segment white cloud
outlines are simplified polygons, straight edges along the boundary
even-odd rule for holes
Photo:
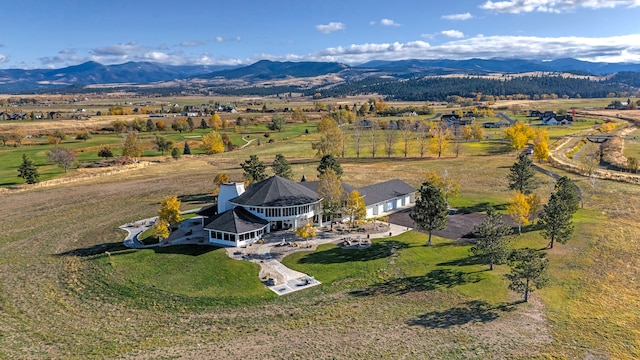
[[[361,63],[375,59],[386,60],[396,60],[416,58],[423,59],[515,58],[532,59],[553,59],[571,57],[582,60],[616,62],[640,62],[640,46],[629,44],[640,44],[640,34],[598,38],[572,37],[551,37],[547,38],[527,36],[484,36],[480,35],[460,40],[454,40],[437,45],[432,45],[423,41],[416,41],[404,43],[380,44],[371,43],[363,44],[354,44],[344,47],[333,47],[305,56],[304,60],[325,61],[336,61],[348,63]]]
[[[448,20],[455,20],[462,21],[470,19],[474,17],[468,12],[467,13],[455,14],[447,15],[443,15],[442,18]]]
[[[393,20],[391,19],[387,19],[385,18],[380,20],[380,25],[387,26],[392,26],[397,27],[402,25],[397,23]]]
[[[217,43],[221,43],[225,41],[223,37],[217,36],[216,35],[215,40]]]
[[[0,54],[0,63],[4,63],[8,61],[9,57],[8,55],[4,54]]]
[[[247,64],[263,59],[283,61],[333,61],[354,64],[375,60],[428,59],[512,58],[549,60],[568,57],[591,61],[620,62],[640,62],[640,34],[592,38],[582,37],[491,36],[477,35],[462,39],[451,39],[442,43],[432,44],[424,40],[406,42],[353,44],[345,46],[332,47],[307,54],[255,54],[247,58],[234,58],[214,56],[208,53],[192,53],[186,54],[180,51],[166,51],[157,47],[153,48],[136,44],[108,46],[82,53],[78,50],[66,49],[59,52],[54,56],[40,58],[41,65],[51,68],[78,64],[90,60],[106,64],[122,63],[128,61],[151,61],[174,65],[196,64],[201,65],[238,65]],[[8,55],[0,54],[0,62],[8,62]],[[432,38],[434,34],[426,34],[422,37]]]
[[[447,37],[454,38],[464,38],[464,36],[465,36],[463,32],[456,30],[444,30],[439,33]]]
[[[344,24],[340,22],[331,22],[325,25],[321,24],[315,26],[315,28],[319,31],[324,34],[328,34],[335,31],[342,30],[346,27]]]
[[[490,0],[479,6],[482,9],[497,13],[511,13],[513,14],[535,12],[544,12],[559,13],[572,10],[579,8],[591,8],[589,9],[624,7],[630,8],[640,6],[640,0],[522,0],[492,1]]]
[[[209,41],[189,40],[185,41],[182,41],[182,42],[178,44],[178,46],[185,47],[193,47],[204,46],[208,44],[210,42]]]
[[[99,57],[104,56],[114,56],[119,57],[126,56],[132,53],[139,52],[145,48],[139,45],[138,45],[136,41],[132,41],[128,43],[99,47],[92,50],[89,52],[92,54]]]

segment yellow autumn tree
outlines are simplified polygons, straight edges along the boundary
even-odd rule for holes
[[[427,172],[425,177],[425,181],[439,189],[442,193],[448,205],[448,199],[457,197],[460,193],[460,183],[450,175],[446,169],[442,172],[442,175],[435,171],[431,171]]]
[[[202,137],[202,144],[203,142],[202,148],[205,153],[210,155],[213,154],[220,153],[224,152],[224,143],[220,134],[215,131],[212,131]]]
[[[154,224],[153,231],[153,235],[157,238],[159,242],[162,242],[162,240],[168,238],[169,234],[170,234],[169,229],[169,225],[166,220],[160,219]]]
[[[357,190],[354,190],[347,194],[344,210],[344,213],[349,217],[352,228],[357,224],[360,224],[366,217],[366,206],[363,198]]]
[[[549,156],[549,150],[548,145],[549,137],[548,132],[544,129],[539,129],[535,131],[534,135],[533,144],[534,142],[533,153],[534,157],[540,162],[547,160]]]
[[[179,223],[181,214],[180,207],[181,203],[178,199],[176,195],[166,197],[162,200],[160,209],[158,212],[159,217],[158,222],[163,221],[170,225],[174,225]]]
[[[517,151],[523,149],[526,145],[528,141],[534,138],[534,133],[531,128],[531,127],[527,125],[517,121],[514,125],[504,130],[504,134],[505,138],[510,140],[511,147]]]
[[[295,234],[296,236],[306,240],[313,238],[317,235],[317,231],[312,222],[310,221],[304,225],[299,227],[295,230]]]
[[[210,127],[215,130],[219,130],[222,126],[222,122],[220,117],[219,114],[215,113],[211,116],[210,121]]]
[[[449,146],[450,142],[451,132],[444,122],[436,125],[431,128],[431,132],[432,136],[430,140],[429,148],[432,154],[437,154],[439,158],[444,154]]]
[[[220,190],[220,185],[229,181],[227,174],[223,173],[218,173],[214,178],[214,183],[215,187],[213,191],[213,195],[218,195]]]
[[[510,216],[518,225],[518,233],[521,234],[521,226],[529,224],[529,217],[531,208],[526,195],[519,191],[515,191],[514,195],[510,199],[510,204],[507,209],[507,211]]]

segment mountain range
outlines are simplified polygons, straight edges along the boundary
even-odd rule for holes
[[[130,62],[114,65],[105,65],[95,62],[89,62],[58,69],[0,69],[0,92],[13,92],[36,91],[75,85],[116,84],[139,85],[180,80],[182,84],[192,81],[215,81],[217,85],[242,86],[256,86],[272,80],[293,79],[304,79],[331,75],[339,81],[357,80],[372,76],[377,77],[407,78],[453,74],[481,75],[496,74],[510,74],[530,72],[568,72],[580,75],[602,75],[623,72],[640,72],[640,64],[630,63],[598,63],[566,58],[549,61],[517,59],[424,60],[416,59],[394,61],[378,60],[352,66],[334,62],[283,62],[263,60],[247,66],[213,66],[201,65],[177,66],[148,62]]]

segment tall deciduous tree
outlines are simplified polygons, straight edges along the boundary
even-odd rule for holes
[[[432,154],[437,154],[439,158],[444,154],[450,145],[450,141],[451,133],[448,127],[445,123],[441,123],[437,125],[432,127],[431,130],[430,150]]]
[[[345,196],[343,187],[339,178],[331,168],[329,168],[324,173],[319,176],[318,193],[322,198],[322,209],[323,215],[329,219],[331,228],[333,227],[333,221],[340,212],[344,202]]]
[[[25,153],[22,156],[22,162],[18,169],[18,176],[24,179],[27,184],[34,184],[38,182],[39,177],[39,173],[35,165],[32,160],[27,157]]]
[[[281,132],[284,129],[285,125],[285,118],[281,115],[273,115],[271,123],[268,124],[267,127],[269,130]]]
[[[533,154],[536,159],[540,162],[547,160],[549,156],[549,152],[548,145],[549,137],[547,131],[544,129],[538,129],[535,134],[533,141],[534,146],[533,147]]]
[[[372,122],[370,129],[369,127],[370,137],[370,142],[371,152],[372,158],[375,158],[378,143],[377,134],[377,124]]]
[[[534,180],[535,171],[532,166],[532,161],[526,154],[522,153],[518,155],[518,160],[511,167],[508,175],[509,185],[509,189],[519,191],[524,194],[527,195],[533,192],[538,187]]]
[[[361,223],[366,217],[366,206],[363,198],[360,194],[358,190],[354,190],[347,194],[344,208],[345,214],[349,217],[352,228],[357,224]]]
[[[222,121],[219,115],[220,114],[215,113],[211,116],[210,121],[210,127],[215,130],[219,130],[222,126]]]
[[[405,121],[402,126],[401,128],[401,132],[403,141],[403,153],[405,158],[408,156],[411,136],[412,136],[412,132],[414,127],[412,126],[411,121]]]
[[[153,233],[154,235],[158,240],[160,242],[165,239],[169,237],[170,234],[169,229],[169,225],[167,221],[163,219],[159,219],[154,225],[153,229]]]
[[[441,175],[435,171],[431,171],[427,172],[426,177],[426,181],[441,190],[443,194],[448,206],[448,199],[457,197],[460,193],[460,183],[449,174],[448,170],[445,169]]]
[[[295,235],[307,241],[310,239],[314,238],[317,234],[317,230],[314,226],[313,222],[310,221],[305,224],[295,229]]]
[[[432,232],[435,230],[441,230],[447,227],[448,221],[448,208],[443,194],[437,187],[425,181],[419,189],[419,195],[410,217],[415,222],[418,229],[428,231],[428,240],[426,245],[430,246],[432,242]]]
[[[510,204],[507,209],[507,211],[511,218],[517,223],[518,227],[518,234],[521,234],[521,229],[522,225],[527,225],[529,222],[529,216],[531,212],[531,208],[526,195],[516,190],[514,194],[510,199]]]
[[[566,203],[557,193],[553,193],[550,197],[549,202],[543,207],[543,211],[540,217],[540,223],[543,227],[541,234],[544,238],[550,240],[548,248],[553,248],[555,240],[556,241],[563,244],[566,243],[573,233],[572,212],[569,204]]]
[[[165,151],[170,151],[173,147],[173,141],[167,139],[161,136],[157,135],[156,136],[154,142],[156,145],[157,150],[161,151],[161,153],[163,156]]]
[[[328,169],[332,169],[336,175],[340,178],[343,173],[341,166],[337,158],[330,154],[322,157],[318,166],[317,170],[320,175],[324,174]]]
[[[178,118],[172,123],[171,127],[173,130],[181,132],[189,130],[189,125],[186,119],[184,118]]]
[[[243,175],[245,179],[251,183],[258,182],[267,178],[266,172],[266,167],[264,163],[260,160],[257,155],[250,155],[250,158],[242,163],[241,166],[244,171]]]
[[[476,256],[489,265],[490,270],[494,270],[494,264],[500,264],[505,261],[509,253],[508,247],[509,235],[513,232],[509,226],[505,225],[502,219],[502,215],[496,212],[493,208],[489,208],[485,217],[479,225],[475,227],[474,232],[478,237],[476,244],[469,250]]]
[[[528,248],[515,252],[510,260],[511,269],[511,273],[504,276],[510,281],[509,289],[522,294],[525,302],[528,302],[530,293],[545,286],[548,282],[548,260],[545,253],[536,251]]]
[[[173,196],[168,196],[163,199],[161,203],[161,206],[158,212],[159,221],[164,221],[170,225],[174,225],[179,223],[181,214],[180,207],[181,203],[175,195]]]
[[[142,147],[138,140],[138,136],[136,132],[129,132],[125,138],[122,144],[122,155],[126,157],[136,158],[142,156]]]
[[[484,140],[484,130],[480,124],[476,122],[474,122],[471,126],[471,130],[473,138],[473,139],[481,141],[482,140]]]
[[[210,155],[211,154],[221,153],[224,152],[225,145],[223,141],[222,137],[219,133],[215,131],[211,131],[210,133],[206,134],[202,137],[202,148],[205,153]]]
[[[318,125],[318,130],[320,134],[320,140],[312,143],[312,149],[317,150],[317,156],[334,155],[338,155],[341,151],[344,142],[342,132],[335,121],[335,120],[329,117],[323,117]]]
[[[396,132],[393,130],[386,130],[385,133],[386,131],[385,151],[387,155],[387,157],[390,157],[394,152],[395,138]]]
[[[353,126],[353,134],[356,156],[358,158],[360,157],[361,149],[361,142],[363,135],[363,133],[364,129],[358,124],[357,124]]]
[[[531,127],[527,125],[517,121],[514,125],[504,130],[504,137],[510,140],[511,146],[514,150],[520,150],[524,148],[529,140],[533,139],[534,133],[531,128]]]
[[[65,173],[66,173],[68,169],[75,163],[77,155],[73,152],[67,149],[60,147],[56,146],[47,152],[47,156],[49,160],[55,163],[60,167],[63,168]]]
[[[292,180],[293,176],[293,172],[291,166],[289,162],[284,155],[280,154],[276,154],[274,162],[272,164],[272,168],[275,175],[291,180]]]

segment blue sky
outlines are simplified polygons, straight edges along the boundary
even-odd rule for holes
[[[0,68],[59,68],[91,60],[106,64],[134,61],[151,61],[176,65],[195,64],[224,65],[249,64],[262,59],[289,61],[335,61],[356,65],[370,60],[427,59],[511,58],[548,59],[571,57],[589,61],[640,62],[640,0],[452,0],[448,1],[404,0],[389,1],[375,0],[258,1],[240,0],[229,1],[109,0],[22,0],[3,3],[4,20],[0,34]]]

